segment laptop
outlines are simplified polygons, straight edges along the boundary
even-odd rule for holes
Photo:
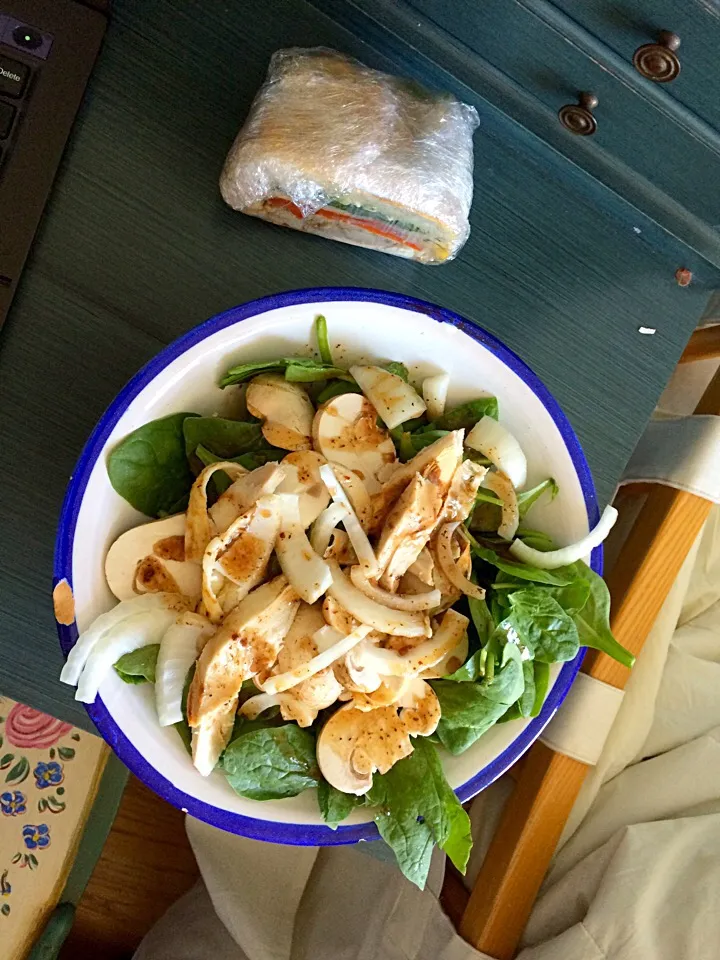
[[[100,1],[82,3],[77,0],[0,0],[0,326],[4,322],[22,270],[48,198],[57,169],[107,25],[106,4]]]

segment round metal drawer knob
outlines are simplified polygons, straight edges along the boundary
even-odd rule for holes
[[[647,44],[640,46],[633,55],[633,63],[638,72],[647,79],[660,83],[672,82],[680,73],[681,65],[676,52],[681,42],[677,35],[668,31],[663,31],[659,34],[657,43]]]
[[[561,123],[568,131],[576,135],[585,136],[593,135],[597,129],[597,122],[592,112],[598,105],[598,97],[592,93],[584,92],[579,95],[577,104],[567,104],[561,107],[558,114]]]

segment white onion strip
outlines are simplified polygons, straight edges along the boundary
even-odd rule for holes
[[[340,522],[348,515],[348,508],[342,502],[334,502],[321,512],[313,524],[311,531],[310,540],[312,548],[322,558],[330,544],[333,532]]]
[[[509,477],[500,470],[486,474],[482,486],[494,492],[503,501],[500,525],[497,531],[500,536],[507,540],[512,540],[516,533],[519,525],[519,510],[516,492]]]
[[[428,616],[419,612],[415,613],[391,609],[368,597],[349,581],[335,561],[328,561],[333,575],[333,580],[328,592],[351,616],[381,632],[397,636],[412,637],[431,636],[431,628]]]
[[[302,599],[309,604],[316,602],[325,592],[332,582],[332,575],[327,563],[314,551],[306,534],[300,518],[299,497],[294,494],[274,494],[274,498],[279,502],[280,526],[275,545],[275,551],[281,568],[291,585]]]
[[[558,568],[585,558],[591,551],[605,540],[616,521],[619,512],[609,504],[605,509],[596,527],[580,540],[575,543],[559,549],[547,552],[543,552],[528,546],[519,539],[514,540],[509,549],[511,554],[518,560],[542,569],[549,570]]]
[[[208,512],[207,505],[207,485],[212,475],[219,470],[223,470],[234,480],[249,472],[237,462],[219,461],[204,468],[193,483],[190,493],[188,507],[186,514],[185,547],[185,559],[201,563],[207,545],[216,533],[215,526]]]
[[[393,609],[407,611],[420,611],[429,610],[439,606],[442,601],[442,594],[438,589],[432,589],[427,592],[418,594],[394,594],[379,587],[368,579],[358,565],[350,568],[350,577],[353,584],[369,598]]]
[[[194,613],[188,612],[179,616],[174,624],[168,628],[161,639],[156,668],[155,694],[156,704],[160,726],[168,726],[183,720],[182,703],[182,695],[188,671],[197,658],[204,644],[214,628],[206,618]]]
[[[435,551],[438,563],[442,572],[449,582],[458,590],[467,595],[476,599],[483,599],[485,595],[485,590],[473,583],[464,576],[452,554],[452,541],[455,531],[461,525],[456,522],[443,525],[438,532],[435,544]]]
[[[345,655],[372,631],[372,627],[362,624],[327,649],[319,653],[310,660],[286,672],[269,677],[261,686],[264,693],[271,694],[278,694],[295,686],[330,666],[337,660]]]
[[[483,416],[468,433],[465,439],[465,444],[469,447],[480,452],[490,460],[498,469],[507,474],[516,490],[525,484],[527,477],[527,462],[524,454],[517,440],[507,429],[494,419],[488,416]]]
[[[450,383],[450,378],[448,374],[444,373],[434,376],[425,378],[422,384],[422,389],[423,399],[427,407],[427,412],[429,420],[435,420],[443,416],[445,410],[447,395]]]
[[[260,693],[251,697],[243,703],[238,712],[244,717],[250,720],[254,720],[264,711],[274,706],[278,706],[280,701],[276,694]]]
[[[348,513],[342,521],[344,525],[363,571],[369,577],[375,577],[379,571],[376,557],[369,540],[345,492],[336,477],[330,464],[323,464],[318,471],[334,502],[342,504],[347,508]]]

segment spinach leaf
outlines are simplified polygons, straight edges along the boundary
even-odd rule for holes
[[[333,362],[332,355],[329,343],[328,331],[326,318],[322,315],[318,315],[315,320],[315,330],[320,356],[323,363],[332,366]]]
[[[390,436],[394,443],[397,455],[401,462],[405,463],[412,459],[416,452],[413,442],[412,434],[404,430],[402,426],[398,426],[389,430]]]
[[[584,608],[588,600],[590,593],[590,585],[588,581],[584,579],[579,579],[563,587],[542,587],[549,595],[553,597],[568,614],[573,617]]]
[[[487,656],[487,650],[482,648],[477,650],[468,658],[464,664],[453,673],[443,678],[457,683],[468,682],[474,682],[484,675]]]
[[[472,597],[468,597],[468,605],[472,622],[476,630],[479,642],[481,646],[485,645],[494,629],[494,623],[489,610],[487,603],[484,599],[477,599]]]
[[[195,454],[205,467],[222,459],[240,464],[248,470],[252,470],[268,462],[282,459],[288,452],[268,445],[260,449],[236,456],[223,458],[217,456],[205,447],[201,445],[195,449]],[[226,476],[221,470],[212,477]]]
[[[249,422],[213,417],[188,418],[183,425],[186,453],[189,458],[194,454],[199,445],[211,451],[220,459],[226,459],[267,446],[259,422]]]
[[[185,509],[193,478],[185,453],[183,426],[186,419],[197,417],[195,413],[178,413],[151,421],[135,430],[126,437],[110,452],[107,463],[108,476],[115,491],[139,511],[150,517],[157,517]]]
[[[348,393],[362,393],[361,389],[355,384],[340,380],[331,380],[318,394],[316,398],[316,404],[319,406],[325,403],[332,398]]]
[[[448,411],[437,420],[437,428],[449,431],[472,428],[483,416],[489,416],[497,420],[499,415],[498,401],[496,397],[482,397],[460,405]]]
[[[635,661],[634,655],[615,640],[610,629],[609,621],[610,605],[610,595],[605,581],[581,560],[576,563],[560,569],[586,581],[589,587],[589,595],[586,603],[574,617],[581,645],[600,650],[630,669]]]
[[[317,790],[318,804],[324,820],[334,831],[340,823],[347,818],[354,808],[364,802],[364,798],[341,792],[327,782],[323,778],[318,785]]]
[[[509,619],[523,645],[529,649],[535,660],[547,663],[561,662],[573,659],[578,651],[580,643],[577,628],[573,620],[554,597],[550,596],[546,590],[538,587],[530,587],[508,595],[511,608]]]
[[[180,737],[188,753],[192,752],[191,746],[192,742],[192,732],[187,719],[187,702],[189,690],[195,673],[196,665],[192,664],[187,674],[183,688],[182,701],[182,711],[183,719],[177,722],[173,725]]]
[[[345,379],[352,379],[345,370],[312,358],[298,358],[281,358],[276,360],[251,362],[237,365],[229,369],[219,382],[222,388],[244,382],[260,374],[267,373],[284,373],[287,380],[299,382],[309,382],[334,378]]]
[[[276,799],[295,796],[310,787],[316,787],[320,780],[315,754],[315,737],[307,730],[299,727],[293,722],[276,727],[266,727],[242,734],[226,748],[221,763],[230,785],[239,795],[256,800]]]
[[[403,363],[396,361],[389,361],[389,362],[382,364],[381,367],[390,373],[400,377],[404,382],[409,383],[409,373],[407,368]]]
[[[457,683],[450,680],[433,680],[431,684],[440,702],[442,714],[437,730],[438,739],[450,752],[456,755],[462,753],[497,722],[508,708],[509,704],[487,699],[480,683]]]
[[[547,552],[555,549],[555,542],[552,537],[542,531],[521,527],[517,530],[517,537],[530,546],[541,551]]]
[[[524,660],[522,664],[524,683],[524,688],[522,694],[519,699],[508,708],[498,722],[502,723],[516,719],[527,718],[531,716],[535,701],[536,693],[534,675],[534,663],[530,660]]]
[[[465,871],[472,843],[469,818],[444,776],[440,759],[434,746],[419,736],[415,739],[413,753],[395,764],[385,775],[375,775],[372,788],[367,795],[367,802],[377,807],[374,818],[382,837],[394,851],[400,869],[407,878],[421,889],[425,886],[434,840],[461,872]]]
[[[492,678],[473,683],[459,683],[449,679],[432,681],[431,685],[438,697],[441,707],[441,717],[437,730],[441,742],[453,755],[462,753],[499,720],[511,705],[522,695],[524,687],[523,668],[519,650],[515,644],[507,642],[503,648],[501,665]]]
[[[535,698],[530,716],[534,717],[538,716],[541,710],[547,694],[549,685],[550,670],[549,665],[539,662],[534,662],[534,676]]]
[[[146,682],[154,683],[156,678],[156,664],[160,648],[160,644],[152,644],[137,649],[120,657],[114,666],[116,672],[125,683],[138,684]]]
[[[566,567],[553,570],[544,570],[531,565],[500,557],[494,550],[477,543],[472,548],[472,552],[475,556],[496,567],[504,573],[511,577],[556,586],[564,586],[575,581],[578,577]]]
[[[520,518],[523,518],[534,504],[546,491],[550,493],[550,500],[554,499],[559,492],[559,488],[556,482],[553,478],[548,478],[529,490],[519,493],[517,497]]]

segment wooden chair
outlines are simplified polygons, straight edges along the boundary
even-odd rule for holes
[[[569,815],[590,767],[537,742],[514,769],[516,782],[473,889],[469,896],[457,873],[448,868],[441,902],[463,938],[476,948],[498,960],[512,960],[551,859]],[[620,511],[629,509],[633,496],[646,496],[607,580],[612,598],[611,628],[618,641],[635,654],[639,654],[671,587],[711,509],[711,502],[691,494],[658,485],[625,486],[615,501]],[[622,690],[630,672],[605,654],[589,650],[581,670]],[[720,369],[697,405],[695,413],[720,415]],[[716,336],[704,344],[693,343],[692,360],[718,356]]]

